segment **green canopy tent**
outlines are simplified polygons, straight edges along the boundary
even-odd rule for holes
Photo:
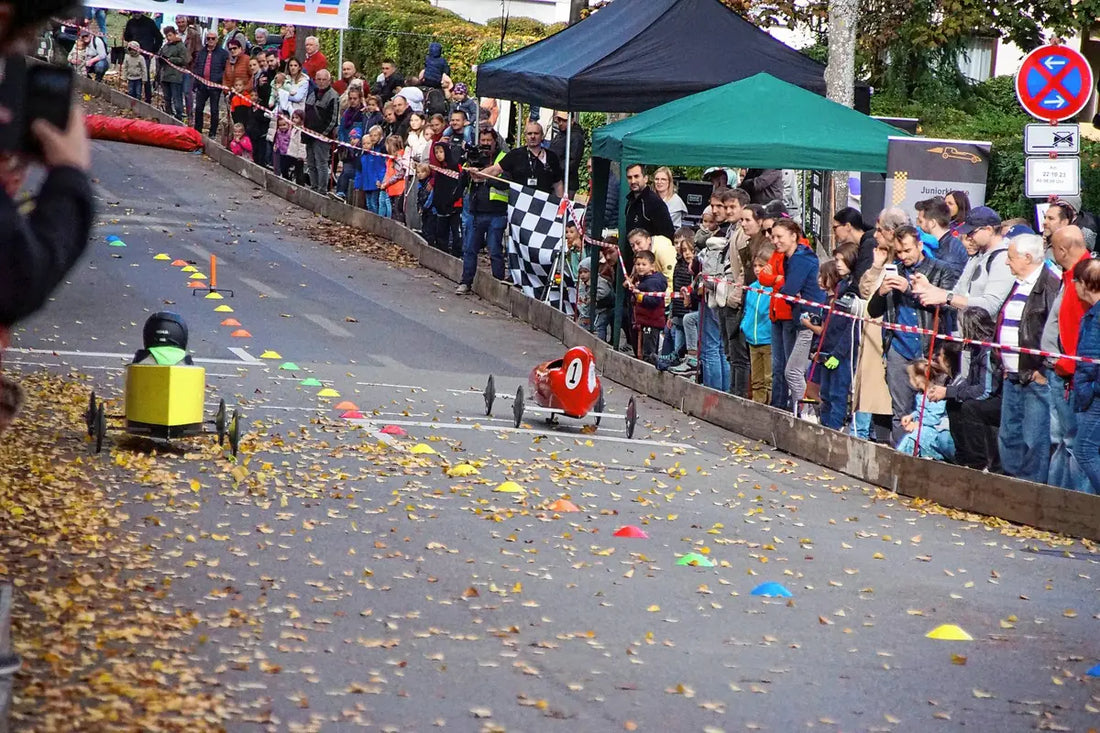
[[[888,137],[908,134],[892,126],[765,73],[760,74],[673,101],[596,130],[592,146],[593,172],[591,201],[605,201],[610,160],[626,164],[706,166],[728,164],[752,168],[886,172]],[[590,206],[593,233],[603,231],[603,206]],[[625,175],[619,201],[624,203]]]

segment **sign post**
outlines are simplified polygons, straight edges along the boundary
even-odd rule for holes
[[[1025,127],[1024,144],[1026,158],[1025,195],[1030,198],[1047,198],[1061,196],[1074,196],[1080,194],[1080,130],[1077,124],[1058,124],[1064,120],[1070,120],[1084,109],[1092,95],[1094,79],[1091,66],[1081,53],[1058,43],[1052,43],[1035,49],[1025,57],[1015,79],[1016,94],[1023,109],[1033,116],[1050,124],[1030,124]]]

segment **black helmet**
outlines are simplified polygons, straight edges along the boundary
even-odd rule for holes
[[[188,329],[181,316],[172,312],[157,312],[150,316],[146,321],[143,328],[143,341],[146,349],[158,346],[173,346],[186,350],[188,341]]]

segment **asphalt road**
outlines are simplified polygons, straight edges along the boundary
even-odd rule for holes
[[[242,465],[198,450],[157,455],[156,462],[201,499],[175,503],[135,482],[120,497],[171,586],[161,603],[164,612],[192,611],[201,619],[186,642],[209,687],[229,696],[228,730],[480,730],[877,730],[1086,730],[1100,727],[1100,680],[1084,673],[1100,661],[1100,557],[1096,548],[1027,531],[1007,533],[979,519],[917,506],[811,464],[794,460],[639,397],[641,423],[633,441],[610,419],[594,433],[568,423],[551,430],[538,418],[513,431],[506,401],[487,419],[478,393],[493,372],[501,392],[512,392],[535,363],[561,355],[557,343],[474,298],[455,298],[452,283],[422,269],[400,267],[311,240],[304,232],[310,216],[228,174],[202,157],[134,146],[95,144],[101,216],[88,252],[49,307],[20,329],[6,368],[47,368],[89,375],[99,393],[118,398],[125,356],[140,346],[140,325],[151,311],[171,307],[188,319],[194,355],[208,370],[208,404],[223,396],[247,416]],[[180,269],[154,255],[190,260],[207,276],[209,254],[218,256],[218,284],[235,292],[220,302],[192,294]],[[945,641],[925,638],[939,624],[958,624],[973,641]],[[111,434],[106,460],[148,448]],[[763,582],[781,583],[792,598],[760,598],[751,592]],[[622,410],[630,393],[607,383],[609,411]],[[365,419],[342,421],[336,402],[352,401]],[[340,394],[327,399],[299,381],[312,376]],[[548,504],[568,496],[582,511],[555,514]],[[689,552],[699,553],[712,567],[676,565]],[[625,524],[642,528],[648,538],[613,537]],[[226,317],[236,318],[252,337],[232,338]],[[525,493],[497,492],[504,481],[519,483]],[[122,237],[126,247],[108,247],[107,235]]]

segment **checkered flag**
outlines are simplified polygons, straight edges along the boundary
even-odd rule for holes
[[[508,212],[509,232],[508,263],[513,282],[520,286],[525,295],[541,300],[545,298],[553,307],[561,307],[557,285],[550,280],[564,237],[562,218],[567,202],[557,196],[532,188],[512,183],[509,188],[509,201]],[[547,287],[551,291],[547,298]]]

